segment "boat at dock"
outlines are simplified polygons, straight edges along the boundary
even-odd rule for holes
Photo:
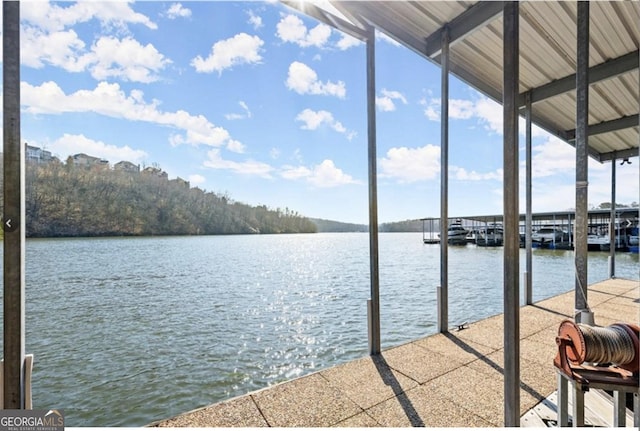
[[[503,246],[503,227],[497,224],[493,224],[486,227],[478,229],[476,233],[475,240],[476,245],[481,246]]]
[[[630,234],[628,237],[628,247],[629,251],[633,253],[637,253],[639,252],[640,242],[639,229],[636,227],[631,229]]]
[[[587,245],[589,251],[606,251],[610,250],[610,239],[608,235],[589,234],[587,237]]]
[[[447,232],[447,240],[449,244],[454,245],[466,245],[468,241],[467,242],[467,237],[470,233],[470,230],[464,227],[462,223],[461,219],[457,219],[449,225]]]
[[[561,211],[557,212],[531,213],[532,248],[540,248],[562,250],[573,250],[575,245],[575,236],[576,222],[575,211]],[[449,225],[448,236],[450,244],[462,245],[469,243],[479,246],[499,246],[504,244],[504,232],[497,233],[503,228],[503,214],[492,215],[460,216],[448,219]],[[640,223],[638,208],[633,207],[629,208],[617,208],[613,224],[616,228],[615,239],[615,250],[638,253],[638,230]],[[607,251],[611,249],[611,238],[609,233],[612,218],[610,209],[589,210],[587,220],[587,239],[589,251]],[[437,244],[441,241],[438,234],[440,218],[435,217],[421,219],[423,226],[423,243],[428,244]],[[526,214],[520,214],[519,219],[520,248],[526,248]],[[493,227],[498,228],[493,240]],[[465,242],[462,237],[464,232],[467,232]]]
[[[621,225],[617,223],[614,240],[616,250],[625,250],[633,252],[637,252],[638,242],[638,228],[630,226],[631,223]],[[588,251],[609,251],[611,248],[611,239],[608,225],[590,225],[587,239]]]
[[[553,244],[562,242],[565,235],[565,232],[557,226],[544,226],[532,233],[532,243],[540,247],[544,247]]]

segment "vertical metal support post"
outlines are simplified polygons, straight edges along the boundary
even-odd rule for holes
[[[568,381],[561,373],[557,372],[558,391],[557,392],[557,426],[562,427],[568,426]]]
[[[370,248],[370,263],[371,301],[369,323],[369,350],[372,355],[379,354],[381,349],[380,330],[379,278],[378,218],[377,199],[377,155],[376,132],[375,91],[375,31],[374,27],[369,27],[366,45],[367,79],[367,107],[368,129],[368,161],[369,183],[369,226]]]
[[[3,216],[4,230],[4,343],[4,375],[3,392],[5,409],[24,409],[24,391],[25,309],[24,268],[25,222],[24,177],[24,148],[21,144],[20,129],[20,72],[19,1],[3,1],[3,114],[4,162],[4,212]]]
[[[574,239],[574,227],[572,227],[571,216],[569,213],[568,217],[568,221],[569,239],[569,244],[573,249]]]
[[[438,332],[443,333],[448,332],[448,238],[447,234],[448,226],[448,143],[449,99],[449,34],[448,27],[445,26],[442,36],[441,71],[441,175],[440,223],[440,285],[437,290],[437,295],[438,317],[437,326]]]
[[[613,427],[626,427],[626,396],[625,392],[621,391],[613,391],[613,401],[614,405],[613,412]]]
[[[640,394],[636,391],[633,395],[633,406],[634,416],[633,414],[634,420],[634,427],[639,428],[640,428]]]
[[[588,137],[589,83],[589,1],[579,1],[577,9],[577,50],[576,85],[577,102],[576,117],[576,199],[574,252],[575,266],[575,321],[581,323],[584,313],[589,313],[587,297],[587,258],[588,202]]]
[[[518,141],[518,120],[519,116],[517,100],[519,92],[519,3],[514,1],[504,3],[503,16],[503,96],[504,129],[503,160],[504,178],[503,182],[504,244],[503,286],[504,290],[504,427],[517,427],[520,423],[520,382],[519,309],[520,305],[519,296],[519,190],[518,164],[519,160]]]
[[[616,231],[616,159],[614,155],[611,164],[611,200],[610,223],[609,236],[610,244],[609,267],[609,278],[615,278],[615,254],[617,245],[616,238],[617,238]]]
[[[584,393],[582,389],[578,387],[577,383],[573,382],[573,427],[584,427],[585,423],[584,410],[585,406],[584,401]]]
[[[525,110],[526,121],[525,125],[526,129],[525,131],[526,163],[526,211],[525,234],[526,260],[525,283],[525,303],[529,305],[533,304],[532,291],[532,112],[531,93],[527,92],[525,98],[526,109]]]

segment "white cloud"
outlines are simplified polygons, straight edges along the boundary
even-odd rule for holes
[[[251,36],[245,33],[240,33],[229,39],[216,42],[212,47],[211,52],[205,60],[202,56],[198,56],[191,61],[191,65],[195,68],[197,72],[208,73],[216,71],[220,74],[226,69],[239,65],[260,63],[262,59],[259,52],[264,43],[258,36]]]
[[[92,47],[92,53],[88,55],[92,75],[97,81],[115,77],[129,81],[146,83],[156,81],[159,77],[153,73],[158,72],[171,62],[158,52],[152,44],[142,45],[136,40],[128,37],[121,40],[111,37],[101,37]]]
[[[246,175],[254,175],[269,179],[272,178],[271,174],[274,170],[274,168],[265,163],[252,160],[241,162],[226,160],[221,157],[219,149],[213,149],[208,152],[208,159],[202,164],[206,167],[216,169],[229,170],[235,173]]]
[[[503,177],[503,169],[497,169],[493,172],[483,173],[479,173],[475,171],[468,172],[465,168],[454,166],[450,166],[449,171],[453,178],[457,180],[468,181],[480,181],[491,180],[502,181]]]
[[[484,124],[486,129],[500,135],[503,133],[503,107],[499,104],[487,98],[481,98],[475,102],[473,110],[475,114]]]
[[[26,112],[36,114],[59,114],[67,112],[92,112],[114,118],[120,118],[132,121],[146,122],[182,130],[184,135],[172,134],[171,139],[172,144],[188,143],[196,145],[200,144],[214,146],[230,145],[237,146],[232,140],[228,131],[221,127],[215,126],[202,115],[192,115],[185,111],[165,112],[158,109],[159,101],[155,100],[150,103],[145,102],[142,91],[134,90],[127,96],[117,83],[110,84],[105,82],[100,82],[94,90],[80,90],[68,95],[55,83],[50,81],[38,86],[33,86],[25,82],[21,82],[21,104],[26,107]]]
[[[384,33],[377,30],[375,32],[375,37],[377,41],[383,41],[397,47],[400,47],[401,45],[400,43],[388,36]]]
[[[331,34],[331,28],[324,24],[319,24],[309,31],[301,19],[294,15],[289,14],[283,18],[278,22],[276,35],[284,42],[294,43],[302,47],[307,47],[314,46],[320,48],[327,44]]]
[[[74,30],[56,31],[49,33],[45,33],[33,27],[24,27],[21,36],[21,64],[34,68],[42,68],[46,64],[50,64],[54,66],[62,68],[70,72],[79,72],[85,70],[88,64],[86,57],[82,59],[85,43],[78,36]]]
[[[285,166],[281,172],[281,176],[286,179],[292,180],[296,180],[311,177],[312,172],[309,168],[302,166],[295,167],[291,166]]]
[[[334,130],[340,133],[347,133],[346,129],[339,121],[335,120],[333,116],[330,112],[322,110],[318,111],[314,111],[310,109],[305,109],[297,115],[296,120],[305,123],[300,127],[306,130],[315,130],[325,124]]]
[[[454,99],[449,99],[449,119],[469,119],[475,116],[480,116],[477,106],[472,100]],[[432,98],[427,101],[426,99],[422,99],[419,103],[425,106],[425,116],[432,121],[440,121],[441,113],[441,98]]]
[[[183,7],[181,3],[173,3],[169,8],[166,13],[166,15],[169,19],[186,18],[191,16],[192,12],[190,9]]]
[[[556,137],[549,137],[546,141],[538,145],[532,146],[532,176],[537,178],[553,176],[561,173],[575,177],[575,165],[576,159],[575,152],[575,148]],[[519,171],[525,171],[523,166]]]
[[[112,27],[125,28],[127,24],[140,24],[152,29],[157,29],[157,25],[146,16],[131,9],[129,1],[110,1],[106,2],[90,1],[80,1],[68,7],[61,7],[59,3],[53,5],[47,1],[34,1],[32,2],[21,2],[20,8],[21,20],[48,32],[56,32],[73,25],[90,21],[96,19],[105,27]]]
[[[394,100],[398,100],[407,105],[407,101],[403,94],[397,91],[393,91],[382,89],[382,96],[376,96],[376,105],[380,111],[387,112],[391,111],[395,111],[396,107],[394,101]]]
[[[398,147],[389,149],[386,156],[379,160],[379,164],[381,168],[381,177],[390,177],[395,178],[402,183],[409,183],[427,180],[436,178],[440,171],[440,147],[429,144],[423,147],[417,148]]]
[[[337,83],[333,83],[329,81],[323,83],[319,80],[316,72],[308,66],[299,62],[292,62],[289,68],[286,84],[288,88],[300,94],[327,95],[335,96],[339,98],[345,98],[346,92],[345,83],[341,81]]]
[[[198,174],[188,175],[188,180],[191,185],[197,185],[202,184],[206,182],[206,178],[203,176]]]
[[[245,145],[240,142],[236,140],[230,139],[227,143],[226,147],[229,151],[237,153],[244,153],[245,149]]]
[[[420,100],[420,104],[425,106],[424,114],[429,120],[434,121],[440,121],[440,99],[432,99],[428,101],[424,99]]]
[[[250,118],[252,117],[252,114],[247,104],[243,101],[239,101],[238,103],[243,110],[245,112],[241,113],[234,113],[226,114],[225,117],[228,120],[238,120]]]
[[[133,23],[143,24],[150,28],[156,28],[155,24],[142,14],[135,13],[126,2],[81,2],[66,8],[40,1],[22,3],[21,61],[23,65],[35,68],[41,68],[47,65],[59,67],[69,72],[82,72],[88,69],[95,79],[117,78],[139,82],[150,82],[159,79],[155,75],[170,62],[151,43],[144,46],[130,36],[120,40],[112,36],[102,36],[87,50],[85,42],[81,40],[75,30],[67,27],[97,19],[104,27],[116,27],[126,31],[126,24]]]
[[[449,103],[449,117],[456,119],[467,119],[471,118],[474,114],[474,103],[469,100],[451,99]]]
[[[395,111],[396,108],[394,103],[392,99],[387,97],[376,97],[375,102],[376,102],[376,106],[380,111],[384,112],[388,112]]]
[[[280,174],[283,178],[291,180],[298,180],[303,179],[318,188],[328,188],[351,184],[361,184],[349,175],[345,173],[340,169],[336,167],[333,161],[327,159],[320,164],[309,168],[302,166],[297,167],[285,166]]]
[[[439,146],[431,145],[417,148],[398,147],[392,148],[387,152],[386,156],[379,160],[379,164],[381,168],[381,177],[395,178],[401,183],[410,183],[435,179],[439,176],[441,169],[440,163],[441,153]],[[492,172],[482,173],[474,171],[468,171],[464,168],[455,166],[449,166],[449,170],[450,176],[454,179],[464,181],[485,181],[490,180],[501,181],[503,177],[503,169],[498,169]]]
[[[349,184],[357,184],[357,182],[349,175],[345,173],[340,169],[336,167],[333,161],[329,160],[324,160],[321,164],[314,167],[311,174],[308,178],[309,182],[317,187],[326,188]]]
[[[157,73],[172,61],[166,59],[151,43],[144,46],[134,39],[127,37],[121,40],[110,36],[103,36],[94,43],[90,52],[85,52],[85,45],[73,30],[61,31],[45,34],[33,28],[25,28],[23,32],[21,56],[22,64],[35,68],[40,68],[47,64],[59,67],[69,72],[81,72],[88,69],[95,79],[120,78],[128,81],[148,83],[158,79]]]
[[[633,202],[639,202],[638,193],[640,185],[639,166],[640,160],[637,156],[629,159],[633,164],[620,165],[620,160],[616,160],[616,202],[620,204],[630,204]],[[611,162],[602,164],[594,162],[589,164],[589,203],[596,206],[603,202],[611,202]],[[575,196],[575,190],[573,195]]]
[[[353,47],[359,46],[363,44],[363,42],[345,33],[343,33],[341,39],[336,43],[336,47],[340,50],[344,51],[349,49]]]
[[[501,105],[486,97],[480,97],[475,100],[455,99],[450,99],[449,104],[449,115],[450,119],[458,120],[465,120],[476,118],[479,124],[489,131],[496,134],[502,135],[503,131],[503,109]],[[439,98],[421,99],[420,104],[425,106],[424,114],[429,120],[436,121],[440,121],[441,113],[441,101]],[[532,137],[548,136],[548,134],[537,126],[532,126]],[[519,118],[519,133],[524,136],[525,130],[525,119]]]
[[[278,159],[281,153],[281,152],[277,147],[276,149],[275,147],[270,150],[269,154],[272,159]]]
[[[139,164],[143,162],[148,156],[147,152],[140,150],[135,150],[128,146],[119,147],[114,145],[110,145],[100,141],[96,141],[82,135],[65,134],[49,145],[49,150],[58,155],[64,161],[68,156],[80,153],[89,154],[93,156],[108,160],[112,165],[120,161],[127,161]]]
[[[552,184],[542,183],[534,183],[532,191],[532,208],[534,212],[542,212],[575,209],[575,186],[571,183],[562,183],[556,180]],[[524,212],[524,208],[526,204],[526,200],[524,187],[520,187],[520,203],[521,211]]]
[[[252,11],[248,11],[249,17],[249,24],[256,30],[264,26],[261,16],[257,15]]]

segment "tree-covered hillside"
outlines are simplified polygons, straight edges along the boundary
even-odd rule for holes
[[[380,227],[380,232],[423,232],[423,222],[419,219],[414,219],[412,220],[408,220],[397,222],[383,223]]]
[[[187,182],[179,179],[168,180],[165,174],[158,169],[147,172],[128,172],[96,167],[87,168],[76,166],[69,159],[66,164],[58,162],[42,164],[29,163],[26,170],[26,233],[28,237],[89,236],[147,235],[186,235],[276,233],[303,233],[316,232],[316,226],[309,220],[293,211],[277,209],[273,210],[263,206],[254,207],[241,203],[232,201],[229,197],[191,187]]]
[[[310,220],[314,223],[317,227],[318,232],[368,232],[368,225],[347,223],[340,222],[331,220],[311,218]]]

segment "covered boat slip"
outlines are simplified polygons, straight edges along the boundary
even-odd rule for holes
[[[588,236],[589,250],[604,251],[610,251],[614,260],[616,250],[637,252],[637,248],[633,248],[633,236],[637,236],[640,223],[640,210],[636,208],[624,208],[620,207],[615,209],[614,218],[611,218],[611,209],[589,210],[588,215]],[[575,210],[537,213],[532,213],[530,219],[533,234],[541,229],[554,229],[559,236],[552,241],[540,242],[533,238],[533,247],[573,249]],[[497,228],[502,232],[503,215],[498,213],[493,215],[467,215],[448,219],[447,225],[457,221],[470,232],[469,242],[474,242],[476,233]],[[439,217],[422,218],[423,241],[426,245],[439,243]],[[527,214],[519,214],[520,246],[524,248],[527,225]],[[615,235],[611,243],[611,221],[614,220]],[[591,247],[603,243],[606,247]],[[616,244],[613,248],[609,247],[610,243]]]
[[[375,78],[375,32],[381,32],[425,59],[441,67],[441,159],[440,238],[447,238],[448,215],[449,79],[451,74],[503,105],[503,191],[504,267],[503,362],[504,426],[518,426],[521,410],[520,380],[522,365],[520,338],[520,292],[519,135],[518,124],[521,115],[525,120],[525,242],[527,250],[524,286],[526,304],[532,304],[532,123],[575,147],[576,159],[574,232],[573,237],[576,275],[574,289],[573,316],[578,323],[592,321],[587,282],[589,158],[611,164],[611,220],[616,220],[616,164],[637,157],[640,144],[640,2],[591,2],[343,1],[310,2],[284,1],[290,6],[366,43],[371,279],[371,297],[369,301],[369,342],[371,355],[380,354],[380,332],[378,262]],[[448,243],[443,240],[440,244],[440,284],[437,288],[438,330],[448,333]],[[639,183],[624,186],[640,189]],[[634,159],[636,170],[640,164]]]
[[[555,336],[560,319],[567,317],[587,320],[595,309],[596,324],[608,319],[638,320],[638,282],[606,281],[613,291],[603,291],[598,284],[587,289],[588,179],[588,158],[611,163],[611,203],[615,209],[615,162],[633,158],[633,169],[638,169],[640,101],[640,2],[595,2],[325,1],[322,8],[309,2],[285,1],[287,5],[366,42],[371,297],[369,301],[369,358],[299,379],[231,402],[216,414],[226,418],[240,410],[243,417],[257,420],[240,426],[279,425],[334,425],[349,426],[375,424],[447,426],[519,426],[521,414],[555,389],[555,374],[546,357],[555,346],[546,342]],[[448,85],[450,73],[503,105],[503,143],[504,313],[458,333],[448,333],[448,243],[440,244],[440,284],[438,288],[438,335],[381,353],[380,344],[375,96],[375,31],[380,31],[442,68],[441,179],[440,220],[448,220]],[[24,150],[20,138],[20,23],[18,2],[3,2],[4,248],[13,251],[4,255],[4,409],[24,409],[25,311],[24,276]],[[575,259],[575,292],[558,298],[559,304],[542,303],[531,306],[531,189],[532,185],[531,128],[534,123],[576,148]],[[526,117],[526,233],[528,249],[525,283],[526,307],[520,309],[518,116]],[[435,348],[428,340],[453,348],[460,361]],[[446,223],[440,223],[441,236],[446,235]],[[448,420],[433,424],[425,420]],[[319,391],[324,398],[311,397]],[[330,382],[340,383],[341,391]]]

